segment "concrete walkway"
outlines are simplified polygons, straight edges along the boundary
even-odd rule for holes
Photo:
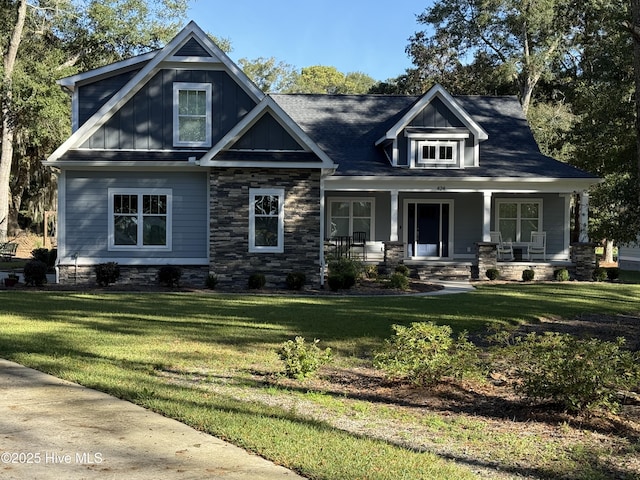
[[[109,395],[74,384],[0,358],[0,478],[25,480],[92,479],[176,479],[290,480],[303,478],[294,473],[209,435],[125,401],[119,400]]]

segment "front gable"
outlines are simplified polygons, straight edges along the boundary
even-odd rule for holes
[[[457,169],[479,166],[479,143],[487,139],[488,135],[484,130],[441,85],[436,85],[416,101],[407,111],[375,144],[383,149],[392,166],[425,169],[453,168]]]
[[[86,151],[85,161],[91,163],[96,156],[91,150],[127,151],[134,150],[187,150],[196,145],[202,154],[220,139],[244,116],[261,101],[265,96],[227,56],[195,23],[191,22],[172,40],[163,49],[64,79],[60,83],[73,93],[74,134],[49,157],[47,164],[65,160],[65,155],[73,150]],[[209,113],[206,118],[206,142],[175,141],[177,107],[174,85],[178,83],[196,86],[190,90],[196,91],[199,85],[211,85],[205,89],[212,92],[207,97]],[[193,123],[198,121],[198,112],[182,112],[185,126],[193,129]],[[77,151],[72,157],[79,158]]]

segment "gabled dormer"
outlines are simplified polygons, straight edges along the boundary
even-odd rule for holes
[[[392,166],[416,169],[457,169],[475,167],[479,166],[479,143],[487,139],[488,135],[484,130],[441,85],[435,85],[414,103],[412,107],[376,142],[376,146],[383,149]]]

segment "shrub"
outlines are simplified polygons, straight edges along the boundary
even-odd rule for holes
[[[499,270],[495,268],[491,268],[486,271],[486,275],[489,280],[495,280],[499,279],[500,275],[500,274]]]
[[[324,351],[318,347],[319,340],[315,339],[312,343],[306,343],[305,338],[297,335],[294,340],[289,340],[283,344],[277,353],[284,364],[285,373],[287,377],[301,380],[314,374],[319,368],[330,360],[331,356],[331,349],[327,347]]]
[[[218,283],[218,277],[214,274],[209,274],[205,282],[207,288],[211,289],[215,289]]]
[[[409,277],[410,275],[410,268],[403,264],[400,264],[395,267],[395,272],[404,275],[405,277]]]
[[[179,266],[171,265],[165,265],[160,268],[158,272],[158,281],[163,284],[169,287],[178,287],[182,274],[182,270]]]
[[[518,342],[514,359],[516,363],[516,373],[520,380],[517,389],[528,397],[558,402],[566,409],[573,412],[587,411],[598,407],[613,411],[617,408],[616,393],[620,390],[627,390],[637,385],[640,380],[639,354],[624,350],[624,339],[619,337],[615,343],[596,339],[578,339],[568,334],[547,332],[541,336],[532,332]]]
[[[53,268],[55,266],[55,262],[57,258],[57,249],[36,248],[37,249],[32,250],[31,253],[33,259],[38,260],[46,264],[49,269]]]
[[[599,267],[594,270],[592,277],[594,281],[599,282],[604,282],[607,278],[607,271],[604,267]]]
[[[390,276],[389,281],[389,287],[402,290],[407,290],[409,285],[409,280],[407,276],[400,272],[395,272]]]
[[[255,273],[251,275],[250,276],[248,280],[248,288],[251,289],[261,289],[265,286],[266,282],[266,278],[264,274],[260,273]]]
[[[376,366],[384,370],[393,377],[404,378],[417,385],[429,385],[437,382],[446,375],[461,377],[469,373],[477,371],[478,361],[476,347],[467,340],[466,332],[461,333],[456,340],[452,338],[452,329],[447,325],[439,326],[430,321],[413,323],[408,327],[400,325],[392,325],[396,335],[386,340],[382,350],[375,355],[374,362]]]
[[[120,269],[119,265],[115,262],[109,262],[107,263],[103,263],[96,265],[94,269],[96,274],[96,280],[99,286],[107,286],[110,284],[114,283],[119,279],[120,275]]]
[[[286,278],[286,282],[288,289],[293,290],[302,290],[306,282],[306,275],[302,272],[289,272]]]
[[[374,280],[378,279],[379,273],[378,266],[376,265],[366,265],[364,269],[365,276],[370,279]]]
[[[526,282],[531,281],[533,281],[535,276],[535,271],[532,269],[525,269],[522,273],[522,280]]]
[[[562,268],[554,271],[554,280],[562,282],[567,281],[571,278],[570,277],[568,270],[566,268]]]
[[[349,289],[355,285],[363,269],[361,262],[343,257],[338,259],[334,260],[329,263],[329,272],[328,279],[329,287],[334,291],[341,289]]]
[[[24,279],[25,285],[35,286],[40,286],[44,285],[47,281],[46,275],[48,269],[47,264],[39,260],[34,259],[26,263],[23,270]]]
[[[607,276],[608,280],[611,281],[615,281],[619,279],[620,271],[620,269],[616,267],[606,268]]]

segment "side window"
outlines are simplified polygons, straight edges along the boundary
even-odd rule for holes
[[[144,249],[171,250],[171,190],[139,189],[109,189],[109,250],[125,250]]]
[[[282,253],[284,250],[284,189],[250,189],[249,220],[249,252]]]
[[[173,140],[174,146],[211,147],[211,136],[212,120],[211,106],[212,89],[211,84],[201,83],[186,83],[178,82],[173,84]]]

